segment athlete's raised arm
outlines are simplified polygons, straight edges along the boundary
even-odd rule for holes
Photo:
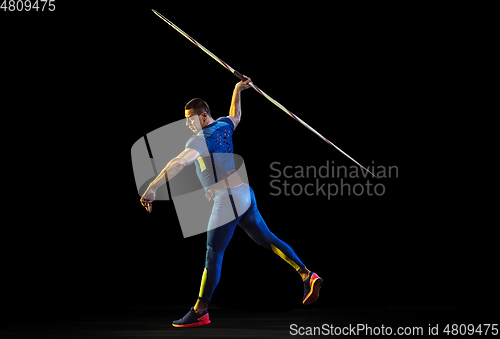
[[[241,91],[250,87],[251,80],[248,76],[246,81],[241,81],[237,83],[233,92],[233,93],[229,115],[228,117],[232,120],[235,128],[239,124],[241,117]]]
[[[196,150],[187,148],[176,157],[171,160],[165,167],[157,177],[149,186],[141,198],[141,204],[151,213],[151,205],[155,198],[155,193],[158,188],[167,182],[167,180],[170,180],[177,174],[185,167],[193,163],[201,154]]]

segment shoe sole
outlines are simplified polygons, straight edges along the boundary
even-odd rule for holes
[[[211,321],[209,320],[208,313],[203,316],[199,318],[199,321],[193,323],[187,324],[176,324],[172,323],[173,326],[176,327],[196,327],[205,325],[210,323]]]
[[[319,278],[314,279],[312,283],[312,287],[309,293],[306,297],[303,302],[304,305],[308,305],[314,302],[318,299],[319,295],[319,292],[321,288],[323,283],[323,279],[318,277]]]
[[[209,320],[207,321],[203,321],[190,324],[185,324],[181,325],[177,324],[171,324],[175,327],[196,327],[205,325],[210,323],[211,321]]]

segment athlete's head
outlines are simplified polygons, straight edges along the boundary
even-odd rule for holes
[[[203,127],[213,121],[208,104],[203,100],[199,98],[194,98],[187,103],[185,107],[186,126],[190,128],[194,133],[198,133]]]

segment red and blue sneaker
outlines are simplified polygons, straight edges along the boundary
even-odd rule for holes
[[[172,324],[175,327],[193,327],[205,325],[210,323],[208,311],[206,310],[201,314],[199,314],[195,312],[193,307],[191,307],[190,311],[182,318],[178,320],[173,321]]]
[[[320,290],[323,282],[323,279],[321,278],[315,273],[311,271],[309,274],[308,278],[304,281],[304,289],[303,304],[306,305],[310,304],[314,302],[318,299]]]

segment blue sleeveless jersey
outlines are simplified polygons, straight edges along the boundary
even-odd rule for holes
[[[230,170],[235,168],[233,153],[232,135],[234,130],[234,125],[231,119],[227,117],[221,117],[211,124],[206,126],[197,134],[191,137],[186,144],[185,148],[193,149],[199,152],[200,156],[195,163],[197,175],[203,187],[207,188],[219,181],[222,176]]]

